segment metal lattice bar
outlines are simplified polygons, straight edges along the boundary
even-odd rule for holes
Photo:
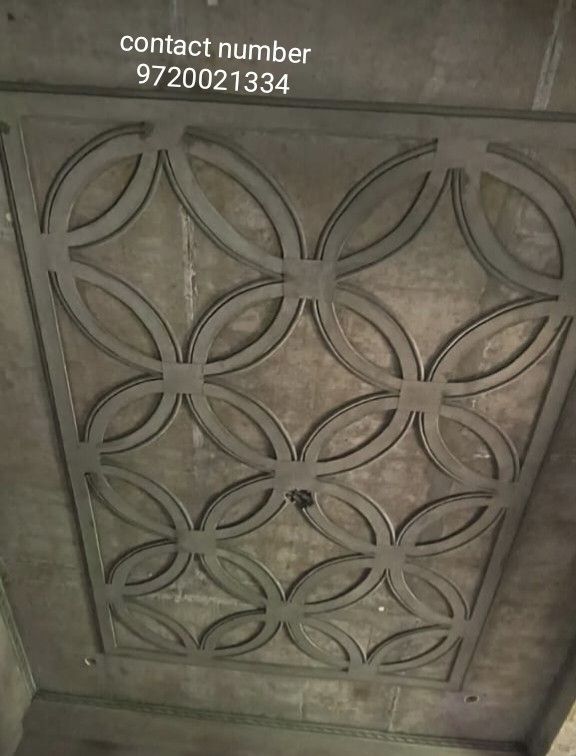
[[[3,164],[42,345],[85,552],[104,652],[199,665],[213,664],[307,676],[368,679],[382,676],[407,685],[459,686],[470,662],[535,479],[576,368],[576,207],[567,189],[541,165],[511,145],[517,142],[576,147],[576,125],[561,120],[408,112],[359,112],[325,106],[159,101],[38,94],[2,94],[0,104],[9,131],[3,135]],[[414,339],[386,303],[347,281],[351,275],[401,252],[428,221],[442,195],[450,192],[457,222],[472,255],[493,276],[520,291],[523,297],[488,313],[448,337],[436,361],[425,366]],[[258,281],[233,288],[204,313],[185,344],[179,344],[169,323],[152,301],[130,283],[75,256],[76,251],[122,234],[152,201],[161,174],[186,213],[220,249],[261,275]],[[297,211],[281,185],[235,143],[216,134],[220,126],[384,137],[394,134],[424,138],[425,142],[385,160],[352,187],[327,220],[315,250],[307,252]],[[314,421],[300,448],[268,408],[223,379],[266,359],[290,337],[309,302],[320,335],[336,359],[373,389]],[[251,468],[252,475],[220,493],[194,522],[182,502],[158,482],[122,465],[121,453],[158,439],[185,405],[204,432],[226,454]],[[455,483],[456,492],[426,505],[397,532],[380,503],[339,481],[337,476],[383,457],[409,432],[415,432],[430,461]],[[480,177],[485,171],[522,192],[543,212],[554,230],[562,259],[562,274],[556,278],[532,269],[508,252],[487,221],[480,194]],[[241,550],[241,538],[273,522],[289,501],[300,508],[304,524],[347,551],[345,555],[317,564],[286,589],[264,564]],[[58,300],[79,329],[101,350],[139,371],[139,377],[113,389],[93,407],[85,431],[78,432],[56,311]],[[119,125],[98,134],[61,166],[41,207],[37,207],[30,181],[31,162],[21,128],[23,117],[44,115],[97,120],[110,106]],[[511,384],[554,351],[558,349],[553,374],[523,460],[499,425],[461,400]],[[141,601],[143,597],[164,590],[186,570],[198,569],[247,608],[218,620],[197,637],[179,621]],[[195,175],[190,155],[223,171],[258,201],[279,239],[281,257],[272,257],[244,235],[212,204]],[[358,602],[384,583],[397,602],[422,624],[396,636],[385,634],[367,650],[334,619],[335,613]],[[452,581],[420,561],[461,547],[492,529],[495,542],[475,602],[467,601]],[[103,167],[130,156],[138,163],[121,196],[103,215],[75,229],[70,224],[71,211],[79,194]],[[472,345],[514,325],[527,322],[543,323],[534,339],[504,364],[481,375],[457,376],[461,358]],[[78,281],[96,285],[129,308],[153,339],[156,355],[146,355],[102,326],[83,300]],[[408,211],[387,235],[350,254],[346,241],[378,203],[415,178],[422,184]],[[103,568],[94,510],[99,500],[150,534],[150,541],[119,558],[109,572]],[[245,348],[214,360],[210,350],[221,330],[248,307],[265,302],[277,303],[276,313],[266,330]],[[370,322],[392,347],[400,372],[381,368],[358,351],[341,327],[337,308],[346,308]],[[489,450],[494,468],[492,477],[472,469],[447,446],[442,434],[440,419],[450,420],[474,434]],[[328,443],[340,430],[374,413],[391,419],[364,444],[332,458],[323,455]],[[252,448],[216,415],[212,402],[224,402],[246,415],[268,440],[269,454]],[[312,666],[251,661],[245,656],[269,643],[282,629]],[[143,397],[156,397],[156,407],[139,427],[110,441],[106,431],[120,410]],[[322,494],[341,500],[366,522],[370,536],[363,539],[336,525],[320,502]],[[124,480],[145,492],[165,512],[166,525],[129,506],[114,489],[113,480]],[[481,513],[465,527],[431,542],[420,538],[429,523],[476,507]],[[362,579],[321,600],[311,598],[315,589],[351,565],[361,570]],[[430,639],[427,651],[392,661],[387,656],[397,644],[416,637]],[[238,501],[264,496],[264,502],[241,522],[221,524]],[[416,595],[409,580],[421,580],[441,596],[448,610],[442,612]],[[149,579],[137,581],[132,576],[148,558],[167,557],[169,566]],[[119,647],[114,623],[119,622],[148,644],[148,650]],[[225,634],[256,621],[259,630],[242,643],[226,645]],[[427,677],[425,668],[448,654],[453,659],[448,677]],[[311,629],[327,638],[341,651],[335,656],[311,638]],[[172,639],[151,630],[141,617],[163,624]],[[238,579],[238,570],[249,576],[250,583]]]

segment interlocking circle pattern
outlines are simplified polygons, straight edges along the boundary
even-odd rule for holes
[[[151,128],[137,124],[106,131],[90,141],[61,167],[47,195],[41,219],[41,250],[52,286],[75,324],[104,352],[139,371],[139,378],[116,387],[95,406],[73,455],[68,453],[69,468],[88,482],[93,507],[103,503],[125,521],[150,535],[148,541],[117,559],[109,569],[90,576],[109,617],[126,627],[158,657],[196,664],[255,664],[249,656],[283,633],[306,662],[301,668],[277,658],[276,671],[331,677],[396,676],[400,683],[426,679],[450,684],[450,672],[434,679],[433,665],[446,658],[452,670],[461,654],[472,652],[497,582],[499,565],[488,565],[480,609],[447,577],[429,566],[429,558],[462,548],[491,530],[501,559],[515,532],[504,526],[511,510],[523,504],[527,494],[522,463],[512,441],[496,423],[461,400],[509,384],[561,346],[576,310],[576,215],[572,200],[560,183],[532,160],[506,146],[426,143],[384,161],[353,186],[326,222],[315,250],[309,253],[297,213],[283,188],[242,149],[213,135],[188,129],[181,133],[166,124]],[[455,216],[472,255],[494,276],[522,293],[520,298],[476,320],[448,339],[433,365],[425,367],[416,343],[397,316],[383,302],[349,283],[349,276],[400,252],[421,231],[444,193],[451,193]],[[160,175],[165,176],[178,202],[217,247],[260,274],[257,282],[232,289],[203,314],[185,345],[180,344],[162,313],[136,286],[82,260],[74,252],[122,234],[152,202]],[[280,421],[256,398],[244,394],[220,379],[265,360],[289,338],[309,301],[320,335],[339,363],[371,386],[373,391],[337,408],[314,425],[298,450]],[[197,423],[224,453],[250,467],[254,474],[216,495],[195,522],[173,492],[122,464],[121,453],[151,442],[167,429],[185,402]],[[431,461],[453,481],[460,492],[426,504],[398,531],[380,503],[343,483],[337,476],[385,456],[411,428]],[[531,269],[503,246],[486,217],[481,199],[481,175],[486,172],[521,191],[543,212],[553,228],[561,257],[561,276],[553,277]],[[265,527],[273,534],[275,519],[289,503],[289,492],[305,491],[301,523],[340,548],[344,555],[321,561],[286,588],[262,561],[242,551],[242,537]],[[146,598],[167,588],[185,573],[198,569],[244,608],[224,616],[197,634]],[[254,197],[276,232],[281,256],[269,254],[224,217],[202,188],[190,156],[216,168]],[[380,624],[381,636],[366,649],[339,618],[342,612],[384,589],[413,622],[404,632],[389,632],[384,615]],[[135,158],[136,166],[120,197],[102,215],[77,228],[70,223],[78,194],[106,167],[123,158]],[[99,287],[131,310],[155,342],[154,354],[145,354],[102,325],[83,299],[80,281]],[[537,334],[507,361],[481,374],[462,374],[463,355],[501,331],[524,322],[538,324]],[[409,209],[386,235],[358,250],[349,248],[352,235],[386,197],[416,181],[420,187]],[[218,359],[211,356],[217,335],[246,310],[265,301],[277,304],[272,322],[247,346]],[[381,367],[359,351],[346,334],[339,316],[343,308],[368,321],[383,337],[396,357],[394,370]],[[442,420],[451,421],[479,438],[490,456],[492,475],[472,469],[444,437]],[[373,414],[382,417],[382,427],[364,443],[332,457],[327,450],[335,434]],[[255,449],[215,414],[214,401],[226,403],[249,418],[267,440],[267,452]],[[154,408],[139,426],[118,437],[109,438],[109,425],[123,408],[145,397],[155,397]],[[156,520],[118,493],[118,480],[138,488],[156,503],[165,516]],[[352,533],[333,517],[326,499],[336,499],[366,525],[364,536]],[[230,521],[232,509],[241,502],[258,502],[243,519]],[[108,643],[109,653],[124,650]],[[148,571],[147,563],[164,565]]]

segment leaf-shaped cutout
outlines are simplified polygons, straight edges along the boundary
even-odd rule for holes
[[[305,257],[304,238],[300,225],[286,195],[281,188],[254,160],[233,144],[227,143],[216,136],[186,132],[184,145],[172,148],[165,153],[164,166],[173,189],[183,206],[212,240],[224,251],[267,273],[279,274],[283,271],[282,259],[270,253],[244,234],[224,216],[210,200],[200,185],[187,156],[191,155],[219,169],[239,183],[261,206],[277,234],[283,257]]]
[[[435,624],[459,626],[470,614],[469,608],[457,585],[435,570],[423,567],[417,560],[407,560],[403,566],[392,565],[387,574],[387,578],[391,591],[404,608],[422,621]]]
[[[141,378],[123,384],[109,392],[94,406],[87,420],[83,439],[92,445],[99,446],[105,454],[112,454],[140,447],[163,434],[175,419],[181,403],[179,395],[161,391],[163,384],[160,378]],[[139,399],[151,395],[159,398],[146,415],[144,420],[133,429],[122,435],[117,435],[112,438],[107,434],[108,428],[115,415]]]
[[[274,456],[273,448],[268,438],[259,425],[245,413],[224,400],[212,399],[211,406],[215,414],[223,425],[235,436],[243,441],[247,446],[267,457]]]
[[[111,385],[120,385],[136,378],[140,371],[116,359],[110,354],[102,349],[82,330],[78,326],[58,297],[55,304],[62,346],[66,361],[68,378],[80,437],[85,437],[85,425],[92,409],[99,399],[109,390]]]
[[[502,512],[501,508],[495,501],[484,495],[476,494],[465,494],[446,498],[427,505],[409,519],[403,528],[400,537],[400,542],[408,548],[409,553],[421,557],[428,555],[440,554],[465,545],[478,538],[498,520]]]
[[[254,574],[239,564],[228,559],[225,553],[220,555],[220,566],[223,572],[229,576],[239,584],[248,588],[251,593],[265,598],[265,592],[261,584]]]
[[[351,188],[333,213],[323,230],[318,244],[319,254],[323,259],[334,260],[340,258],[348,239],[358,225],[362,223],[386,196],[393,194],[416,178],[428,177],[423,189],[409,211],[401,218],[388,235],[363,250],[340,259],[337,268],[339,272],[350,272],[361,269],[381,260],[396,251],[415,235],[426,220],[442,191],[444,183],[445,170],[434,171],[434,160],[435,144],[429,143],[402,152],[378,165]]]
[[[316,498],[321,509],[327,519],[337,527],[354,538],[367,544],[375,543],[375,538],[373,529],[365,516],[347,502],[333,495],[322,493],[317,493]]]
[[[365,560],[331,560],[310,573],[312,580],[308,577],[304,577],[299,583],[298,595],[304,596],[307,605],[321,604],[326,601],[343,598],[343,604],[346,604],[346,596],[353,590],[362,586],[366,581],[370,573]]]
[[[469,339],[469,348],[465,349],[463,343],[458,362],[442,375],[448,380],[457,381],[471,381],[496,373],[518,361],[519,371],[525,361],[527,367],[542,355],[551,342],[555,332],[552,328],[545,328],[548,322],[544,319],[528,320],[508,325],[484,339]]]
[[[229,594],[235,598],[256,608],[264,606],[267,601],[283,601],[283,593],[277,581],[265,566],[245,553],[238,550],[219,548],[216,554],[207,553],[200,557],[203,568],[213,581]]]
[[[213,441],[226,451],[230,455],[259,471],[272,471],[275,466],[274,460],[293,460],[296,455],[294,448],[284,429],[276,418],[260,403],[222,384],[206,382],[204,386],[204,396],[193,398],[192,405],[195,415]],[[211,401],[219,400],[235,408],[240,414],[231,415],[235,422],[240,417],[239,424],[245,428],[250,421],[261,430],[254,429],[254,439],[261,438],[257,435],[260,431],[266,438],[273,452],[263,453],[249,444],[226,424],[227,418],[223,422],[213,409]],[[258,444],[264,443],[259,439]]]
[[[348,660],[348,656],[345,650],[339,642],[325,632],[321,631],[318,627],[310,626],[304,622],[303,630],[309,641],[328,657],[332,659],[334,664],[340,663],[344,665]]]
[[[281,250],[277,234],[269,218],[256,198],[233,177],[214,165],[209,163],[194,156],[190,156],[189,160],[191,169],[205,195],[223,217],[245,237],[253,242],[268,254],[281,257]]]
[[[99,486],[99,481],[94,478],[93,485],[95,490],[101,494],[100,498],[104,505],[118,517],[124,519],[145,532],[149,532],[153,527],[156,534],[165,536],[174,531],[175,524],[171,515],[156,497],[136,483],[137,477],[129,473],[130,480],[111,473],[106,468],[105,473],[105,486]],[[106,486],[110,487],[112,495],[107,497],[108,490]],[[176,520],[176,526],[180,525],[180,520]],[[121,469],[119,474],[124,475]]]
[[[353,422],[337,431],[328,441],[323,450],[320,460],[336,459],[344,457],[353,452],[362,449],[365,445],[374,440],[381,434],[394,417],[394,412],[375,413],[369,414]]]
[[[496,464],[491,450],[486,443],[475,433],[471,429],[445,417],[439,417],[439,424],[441,436],[448,447],[457,458],[470,469],[487,478],[495,478],[497,474]]]
[[[509,327],[494,335],[485,342],[482,351],[482,356],[490,366],[490,370],[498,369],[518,358],[534,341],[544,326],[546,320],[520,323]],[[482,373],[486,371],[486,366],[481,366]]]
[[[44,203],[51,185],[61,169],[69,163],[71,156],[76,156],[85,145],[102,134],[102,129],[111,129],[114,125],[114,118],[111,113],[111,121],[79,119],[67,121],[55,112],[53,117],[27,118],[22,120],[21,127],[26,149],[33,158],[34,166],[30,173],[39,207]],[[46,149],[46,144],[50,144],[50,149]]]
[[[113,415],[106,429],[104,440],[109,441],[116,440],[133,432],[147,421],[158,406],[161,400],[161,396],[157,394],[142,397],[126,405]]]
[[[438,614],[448,619],[453,616],[452,608],[449,602],[440,590],[430,582],[417,575],[406,571],[405,574],[405,580],[410,590],[418,600]]]
[[[312,432],[304,447],[303,458],[307,461],[322,460],[317,463],[321,474],[327,474],[344,472],[366,464],[377,457],[382,455],[395,445],[404,434],[410,421],[410,415],[406,412],[392,412],[398,406],[398,397],[377,394],[362,398],[333,413]],[[381,413],[381,417],[386,418],[378,431],[356,448],[350,448],[349,443],[345,453],[333,458],[324,458],[324,448],[336,434],[360,420],[376,413]],[[387,423],[387,417],[392,417]]]
[[[317,661],[304,654],[293,641],[287,628],[285,625],[281,625],[272,638],[258,648],[246,655],[246,660],[252,663],[277,664],[280,659],[284,665],[305,666],[311,667],[319,665]]]
[[[453,336],[437,357],[428,374],[429,378],[435,380],[450,380],[446,392],[451,395],[470,396],[488,391],[510,382],[550,353],[565,324],[560,314],[555,313],[549,299],[523,300],[507,305],[471,324],[467,328]],[[489,367],[485,366],[486,358],[484,354],[492,339],[496,354],[495,358],[489,358]],[[472,369],[466,367],[471,361]],[[463,371],[465,377],[459,378]]]
[[[379,203],[353,232],[347,240],[345,256],[369,247],[381,240],[400,224],[412,207],[425,181],[425,177],[414,177],[403,186],[387,196]]]
[[[168,627],[166,623],[161,621],[158,615],[153,614],[148,611],[143,611],[139,605],[138,608],[131,605],[130,612],[137,615],[139,620],[145,627],[169,641],[173,641],[180,644],[181,640],[172,628]]]
[[[97,493],[93,486],[91,486],[92,499],[93,503],[94,519],[98,536],[101,561],[106,572],[110,570],[121,554],[128,552],[135,548],[142,547],[148,543],[151,537],[159,537],[157,530],[146,529],[134,524],[138,516],[138,509],[132,510],[132,503],[124,505],[124,498],[120,506],[110,507],[104,497]],[[169,524],[165,522],[161,526],[169,530]],[[136,511],[136,517],[130,515]],[[119,504],[116,499],[115,504]]]
[[[497,539],[505,522],[504,509],[496,506],[486,509],[470,526],[462,528],[457,534],[447,533],[445,539],[417,547],[417,551],[410,550],[410,553],[415,555],[420,566],[426,569],[435,570],[456,587],[466,603],[473,612],[483,583],[483,577],[488,565]]]
[[[109,571],[107,578],[110,589],[116,600],[120,598],[133,598],[156,593],[163,590],[178,578],[189,565],[191,558],[189,553],[178,550],[176,542],[163,540],[149,542],[137,548],[133,549],[116,561]]]
[[[130,571],[126,586],[132,586],[137,585],[160,577],[165,574],[174,562],[174,555],[167,553],[162,554],[151,552],[147,558],[142,560],[134,560],[134,564]]]
[[[278,489],[274,490],[274,483],[272,478],[258,476],[230,486],[212,500],[198,521],[198,527],[209,532],[220,531],[216,534],[223,539],[243,537],[242,546],[244,551],[246,542],[244,537],[256,532],[259,545],[262,529],[269,520],[279,514],[285,506],[284,492]],[[253,555],[258,558],[258,553]]]
[[[191,335],[187,351],[189,361],[204,363],[208,362],[211,348],[220,331],[253,308],[283,296],[283,284],[279,281],[264,282],[260,281],[241,286],[220,299],[208,310]],[[212,358],[207,365],[207,375],[218,374],[234,371],[255,365],[260,362],[278,348],[294,329],[302,309],[302,303],[293,298],[283,298],[271,321],[264,330],[250,337],[248,343],[225,359]]]
[[[262,302],[246,309],[237,317],[230,319],[212,342],[209,354],[209,361],[225,359],[254,343],[269,327],[280,309],[280,303],[273,301]]]
[[[545,398],[551,380],[558,355],[562,347],[563,339],[559,338],[542,358],[522,374],[521,379],[501,385],[495,390],[464,399],[464,403],[493,420],[498,426],[506,431],[519,453],[520,460],[523,461],[529,446],[532,434],[538,420],[539,410]]]
[[[271,491],[271,487],[267,490],[253,491],[251,490],[247,491],[246,496],[240,499],[226,509],[222,516],[218,519],[218,528],[224,528],[239,524],[251,518],[259,512],[270,497]]]
[[[335,309],[339,324],[347,339],[359,354],[374,364],[386,370],[387,373],[401,377],[400,365],[395,351],[385,335],[371,322],[357,313],[344,306],[336,305]]]
[[[473,433],[479,441],[474,440],[456,428],[450,430],[450,445],[443,436],[440,422],[429,414],[423,413],[419,420],[422,438],[431,459],[454,479],[475,487],[484,486],[492,480],[503,482],[511,482],[517,480],[519,469],[519,461],[517,449],[501,428],[484,415],[461,406],[446,404],[441,407],[441,420],[447,419]],[[476,471],[475,467],[465,464],[462,460],[462,446],[467,440],[469,450],[468,457],[476,462],[483,462],[483,470],[487,459],[492,465],[492,475],[488,476]],[[479,446],[479,442],[487,448]]]
[[[434,628],[418,628],[420,629],[401,632],[389,638],[370,651],[376,657],[378,666],[386,667],[418,659],[429,655],[443,646],[448,636],[445,631]],[[422,663],[426,663],[424,658]]]
[[[143,641],[156,647],[173,652],[182,653],[195,650],[196,645],[194,640],[186,628],[149,602],[130,600],[114,606],[113,613],[117,621]]]
[[[124,158],[139,155],[142,151],[142,125],[127,124],[100,133],[86,143],[77,151],[70,155],[57,172],[46,195],[42,216],[42,227],[44,231],[53,231],[66,232],[69,227],[69,217],[74,205],[82,191],[94,177],[106,170],[106,166],[116,163]],[[83,228],[73,232],[74,243],[82,244],[89,243],[102,236],[102,225],[97,219],[94,223],[90,222]],[[131,181],[132,186],[138,189],[137,194],[130,193],[128,203],[119,201],[121,212],[113,217],[114,225],[123,225],[127,219],[125,215],[133,210],[131,206],[138,195],[142,196],[140,191],[142,187]],[[151,172],[146,175],[150,179],[155,173],[156,156],[148,154],[138,159],[138,165],[151,168]],[[104,235],[108,235],[112,229],[104,228]],[[139,172],[139,178],[144,178],[146,172]],[[93,234],[95,225],[97,233]]]
[[[108,292],[101,288],[85,281],[78,280],[77,285],[80,295],[93,316],[104,329],[116,338],[144,355],[154,358],[158,358],[158,350],[150,333],[139,318],[135,315],[130,307]]]
[[[138,164],[138,157],[127,157],[117,162],[104,166],[102,172],[90,181],[76,198],[71,214],[69,228],[74,229],[78,228],[101,217],[114,206],[127,187],[133,177]]]
[[[471,507],[471,511],[467,512],[462,510],[448,513],[449,521],[440,523],[437,521],[424,524],[420,531],[418,539],[417,538],[415,546],[429,546],[433,544],[437,544],[445,539],[464,535],[473,526],[478,524],[483,514],[487,511],[487,507]]]
[[[483,205],[488,219],[497,237],[501,243],[511,254],[532,270],[558,279],[562,273],[562,261],[557,240],[550,222],[545,215],[530,198],[515,187],[505,183],[490,173],[483,173],[481,179],[480,188]]]
[[[204,636],[203,643],[209,642],[210,646],[214,651],[223,650],[236,651],[241,654],[244,647],[256,641],[261,634],[263,629],[263,622],[258,620],[256,617],[252,618],[248,616],[244,617],[240,615],[231,615],[220,620],[207,630]]]
[[[413,380],[419,379],[422,371],[420,356],[413,341],[403,325],[392,313],[382,306],[380,300],[356,289],[341,286],[336,290],[334,302],[316,302],[314,312],[324,339],[339,359],[352,371],[371,384],[385,389],[397,389],[401,386],[399,377],[369,360],[353,346],[339,323],[334,305],[337,304],[355,312],[372,323],[390,345],[401,367],[402,378]]]
[[[291,639],[300,650],[312,658],[322,663],[339,668],[345,669],[350,665],[360,665],[365,663],[365,655],[356,641],[345,629],[334,622],[307,617],[304,623],[292,622],[288,627]]]

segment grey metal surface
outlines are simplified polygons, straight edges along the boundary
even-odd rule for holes
[[[3,135],[4,163],[21,247],[27,268],[86,557],[103,652],[198,665],[215,665],[315,677],[366,679],[381,677],[402,684],[454,687],[462,685],[532,487],[576,367],[576,337],[572,321],[576,308],[576,209],[567,188],[514,142],[544,144],[551,136],[571,148],[576,142],[573,122],[410,113],[366,113],[283,106],[113,100],[42,95],[2,95],[1,105],[9,130]],[[207,309],[182,344],[155,303],[132,284],[84,260],[78,253],[124,233],[153,200],[162,175],[190,218],[216,246],[258,274],[258,280],[234,288]],[[388,304],[349,281],[352,276],[403,251],[449,193],[463,238],[477,262],[519,296],[449,334],[433,359],[424,360],[416,341]],[[291,199],[261,164],[216,129],[228,127],[354,135],[418,137],[420,143],[383,161],[352,186],[326,222],[314,249],[306,249],[305,234]],[[269,359],[292,335],[309,303],[320,336],[340,364],[372,388],[311,422],[306,438],[297,445],[279,419],[255,396],[244,394],[234,383],[235,375]],[[203,503],[201,515],[193,519],[185,503],[158,481],[124,465],[122,455],[156,441],[183,412],[222,450],[252,473]],[[450,482],[450,494],[417,504],[401,527],[394,525],[383,504],[338,477],[386,457],[410,433],[430,460]],[[551,224],[562,257],[559,276],[539,272],[512,255],[499,240],[481,207],[481,175],[486,172],[529,197]],[[76,419],[56,308],[59,301],[80,331],[108,355],[138,371],[138,378],[112,388],[95,405],[84,427]],[[44,115],[98,121],[104,111],[121,125],[100,132],[64,162],[39,206],[29,181],[35,170],[21,133],[22,116]],[[341,556],[320,562],[285,586],[259,558],[243,550],[243,537],[263,531],[273,540],[276,520],[288,506],[299,510],[302,529],[310,528],[345,551]],[[497,423],[464,401],[512,384],[547,359],[553,364],[545,396],[535,414],[529,442],[522,455]],[[277,235],[281,256],[271,256],[221,214],[198,180],[192,158],[218,168],[257,201]],[[167,611],[145,601],[195,569],[245,607],[215,620],[196,635]],[[377,637],[366,648],[340,620],[341,613],[382,588],[417,624],[392,632],[383,616]],[[98,321],[84,300],[78,282],[88,282],[120,301],[141,321],[155,345],[151,355],[125,342]],[[137,164],[122,194],[101,215],[75,228],[70,219],[77,197],[105,167],[130,156]],[[492,539],[489,561],[478,568],[480,585],[473,598],[465,597],[454,580],[429,565],[429,560],[466,546],[488,533]],[[408,209],[385,236],[351,251],[347,242],[382,200],[414,181],[420,182]],[[217,359],[210,354],[216,337],[248,308],[270,301],[276,305],[274,318],[247,346]],[[529,340],[490,371],[469,373],[464,359],[471,349],[509,328],[528,322],[538,326]],[[95,509],[104,505],[149,538],[105,566]],[[338,317],[342,307],[359,315],[379,332],[394,354],[394,364],[386,369],[361,353],[347,336]],[[471,468],[444,439],[442,420],[450,420],[479,439],[488,451],[491,471]],[[361,443],[331,456],[326,447],[337,433],[375,413],[383,419],[380,428]],[[215,401],[234,407],[262,431],[268,451],[254,448],[213,410]],[[137,428],[112,438],[107,430],[120,410],[147,396],[156,399],[155,407]],[[250,658],[281,634],[312,664]],[[130,505],[113,486],[119,480],[143,491],[163,514],[152,518]],[[335,521],[322,498],[338,499],[364,522],[362,538]],[[255,504],[249,516],[230,522],[232,508],[247,499]],[[146,577],[134,577],[142,565],[159,557],[166,563]],[[119,641],[118,625],[128,628],[144,645]],[[225,634],[247,628],[244,640],[226,643]],[[416,584],[424,583],[440,602],[425,599]],[[360,575],[352,582],[340,577],[352,566]],[[314,594],[324,585],[330,585],[328,597]]]

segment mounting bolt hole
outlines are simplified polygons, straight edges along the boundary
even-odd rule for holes
[[[468,704],[472,704],[477,703],[481,700],[479,695],[471,694],[473,695],[466,695],[464,698],[464,702]]]
[[[84,662],[85,666],[90,667],[96,666],[97,662],[97,660],[93,657],[85,657]]]

